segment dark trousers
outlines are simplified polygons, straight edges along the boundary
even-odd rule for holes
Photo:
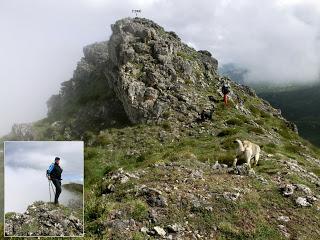
[[[56,203],[58,203],[58,199],[60,195],[62,190],[61,185],[61,181],[57,179],[52,179],[52,181],[54,185],[56,190],[55,191],[55,196],[54,203],[58,204]]]

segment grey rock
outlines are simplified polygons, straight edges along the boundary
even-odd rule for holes
[[[290,238],[290,234],[287,232],[287,228],[283,225],[279,224],[281,225],[278,225],[279,228],[281,232],[286,238]]]
[[[199,200],[198,199],[194,199],[193,201],[192,199],[192,208],[194,209],[198,209],[202,207],[202,206]]]
[[[284,215],[280,216],[276,219],[279,221],[286,222],[290,221],[290,218],[287,216],[282,216]]]
[[[195,179],[202,179],[203,177],[203,171],[199,170],[193,170],[191,173],[191,177]]]
[[[147,203],[151,206],[163,207],[167,207],[168,203],[167,204],[167,199],[163,196],[162,195],[161,191],[158,190],[153,188],[144,187],[140,189],[140,194],[144,196],[145,196]]]
[[[280,189],[282,192],[283,196],[287,197],[292,195],[294,193],[295,187],[294,185],[290,184],[286,184],[286,185],[280,188]]]
[[[160,236],[164,237],[166,235],[166,231],[162,228],[158,226],[155,226],[153,229],[158,236]]]
[[[168,232],[175,233],[180,232],[184,230],[184,226],[183,228],[180,224],[177,223],[173,223],[175,224],[169,225],[167,227]]]
[[[309,203],[306,197],[299,197],[296,199],[296,203],[298,206],[305,207],[311,206],[311,203]]]
[[[294,185],[297,191],[301,191],[306,194],[309,195],[313,194],[312,193],[311,189],[305,185],[303,184],[296,184]]]
[[[216,170],[221,169],[222,169],[221,163],[220,165],[218,161],[216,161],[214,165],[213,164],[212,169]]]
[[[150,230],[148,228],[144,226],[145,227],[143,227],[139,230],[144,233],[146,233]]]
[[[226,200],[235,201],[239,198],[240,194],[239,192],[234,192],[236,193],[230,192],[225,192],[224,191],[223,196]]]
[[[251,176],[255,175],[255,171],[251,168],[250,167],[247,163],[245,163],[241,165],[237,165],[235,169],[234,170],[235,173],[239,175]]]

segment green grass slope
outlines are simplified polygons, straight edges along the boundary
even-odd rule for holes
[[[186,239],[192,239],[196,236],[206,239],[284,239],[287,233],[293,238],[316,239],[320,236],[319,230],[320,226],[318,210],[320,206],[317,202],[310,207],[304,208],[296,206],[294,197],[282,197],[280,186],[286,183],[303,184],[309,187],[315,196],[320,194],[316,181],[320,176],[319,163],[313,159],[319,159],[320,154],[318,149],[302,139],[287,127],[282,120],[257,108],[262,102],[258,98],[245,102],[245,107],[251,110],[252,114],[248,115],[242,113],[231,104],[227,109],[222,103],[218,104],[213,120],[185,128],[177,128],[169,122],[158,124],[143,124],[121,128],[113,128],[102,131],[97,135],[91,135],[86,139],[85,158],[85,239],[124,239],[159,239],[152,229],[158,226],[166,230],[166,236],[179,237]],[[211,168],[216,161],[230,165],[233,159],[235,146],[233,142],[235,138],[250,139],[259,144],[263,150],[260,163],[255,169],[255,176],[239,176],[223,170],[219,171]],[[166,201],[164,206],[154,205],[143,189],[156,189]],[[310,181],[310,176],[294,170],[290,167],[291,161],[295,161],[308,173],[313,172],[315,181]],[[179,232],[170,232],[170,226],[177,224],[180,228]],[[236,201],[228,199],[228,193],[240,195]],[[290,222],[281,222],[281,216],[289,216]],[[36,125],[42,130],[44,126]],[[150,231],[145,233],[144,227]]]

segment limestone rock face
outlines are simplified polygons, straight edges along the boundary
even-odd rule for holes
[[[159,122],[165,119],[183,122],[191,122],[203,115],[211,117],[214,110],[214,104],[204,92],[209,85],[218,84],[219,80],[217,73],[218,62],[211,55],[208,51],[197,51],[181,42],[180,38],[173,32],[167,32],[161,27],[150,20],[139,18],[127,18],[118,21],[112,25],[112,34],[109,41],[95,43],[84,48],[84,56],[78,64],[72,79],[62,84],[60,94],[52,96],[48,103],[48,116],[54,120],[72,119],[73,131],[82,132],[81,128],[88,129],[86,122],[94,122],[94,126],[98,126],[97,130],[118,124],[131,123]]]
[[[214,59],[209,52],[201,51],[198,52],[182,43],[176,35],[171,32],[167,32],[161,27],[149,20],[136,18],[132,19],[128,18],[117,21],[112,27],[113,33],[108,44],[109,56],[109,68],[104,70],[110,86],[114,91],[116,96],[122,103],[124,109],[129,119],[133,123],[139,123],[160,120],[171,117],[190,120],[194,120],[204,110],[213,108],[212,103],[207,99],[205,95],[200,94],[210,82],[214,82],[217,78],[217,60]]]
[[[176,33],[168,31],[152,21],[144,18],[126,18],[117,21],[111,25],[112,33],[109,40],[89,45],[83,48],[84,56],[79,62],[72,78],[62,84],[60,93],[51,97],[48,102],[48,119],[50,123],[58,121],[62,123],[60,135],[65,135],[66,131],[69,135],[78,139],[83,137],[87,131],[97,133],[101,130],[112,127],[121,127],[133,124],[170,122],[175,126],[189,126],[194,123],[208,121],[215,117],[222,99],[221,87],[224,81],[231,85],[230,102],[238,110],[247,115],[254,114],[243,106],[246,100],[258,98],[254,91],[248,87],[237,84],[226,77],[220,77],[217,72],[218,62],[206,49],[197,51],[183,43]],[[266,102],[253,107],[260,111],[267,112],[281,118],[281,115]],[[296,131],[295,127],[286,121],[287,126]],[[57,132],[54,128],[51,132]]]

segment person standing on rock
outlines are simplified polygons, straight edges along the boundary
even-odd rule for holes
[[[224,102],[226,106],[228,102],[228,95],[230,92],[230,85],[226,82],[224,82],[221,91],[222,89],[222,92],[224,96]]]
[[[61,175],[63,170],[60,166],[60,158],[58,157],[56,157],[54,163],[52,163],[47,171],[48,179],[51,180],[55,187],[55,196],[54,203],[57,204],[59,203],[58,200],[62,190],[61,185]]]

